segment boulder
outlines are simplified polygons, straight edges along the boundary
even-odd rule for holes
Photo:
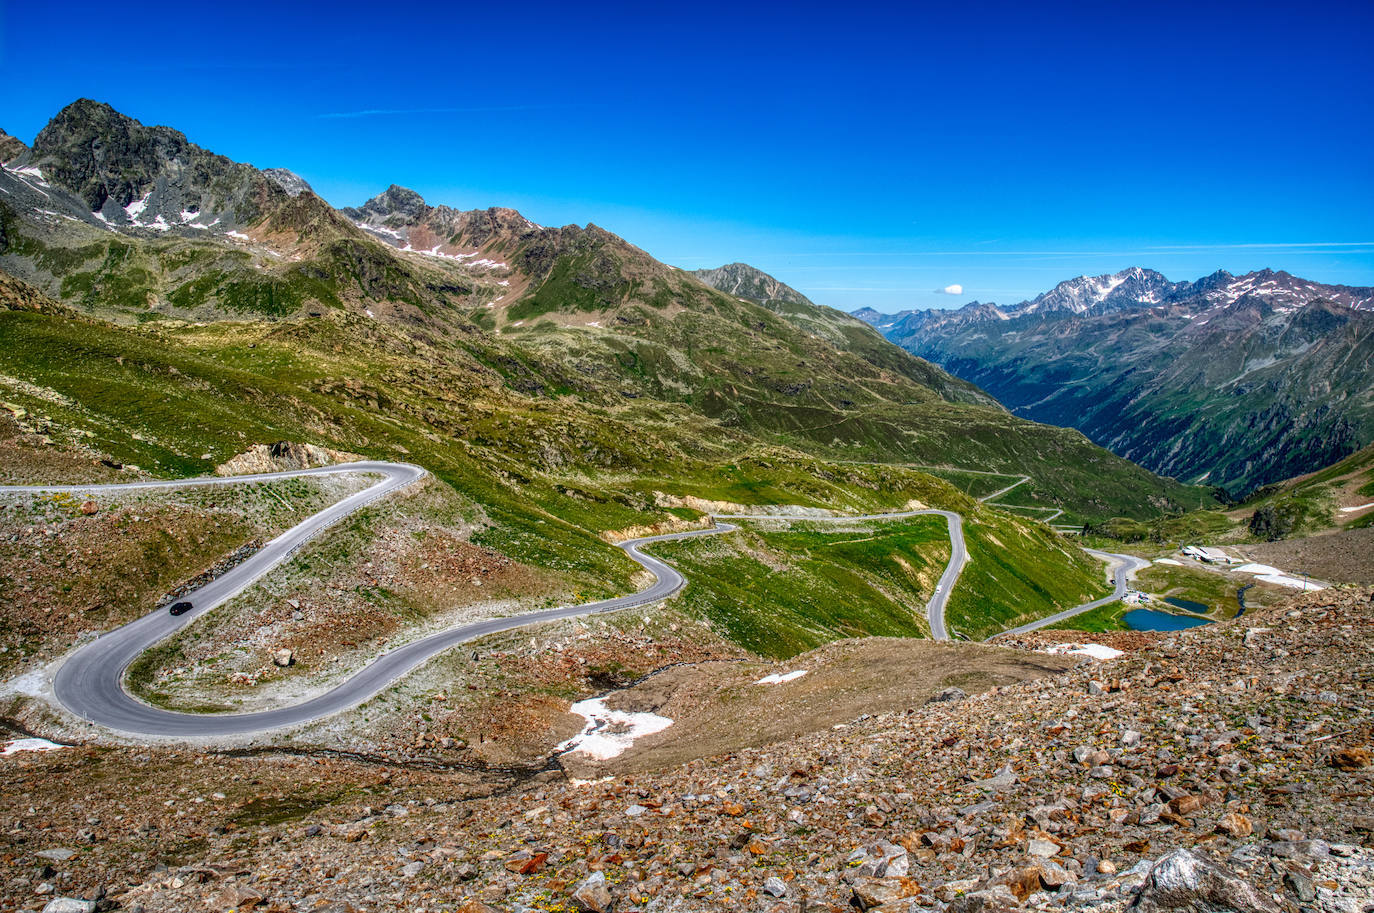
[[[1160,858],[1149,871],[1142,887],[1130,909],[1134,913],[1280,913],[1280,908],[1267,896],[1235,874],[1186,849],[1177,849]]]
[[[928,700],[927,703],[944,702],[956,702],[964,700],[968,697],[967,693],[961,689],[956,687],[950,687],[943,690]]]
[[[288,648],[282,648],[275,651],[273,658],[274,665],[285,668],[291,666],[294,660],[294,655],[292,650]]]
[[[58,897],[49,901],[42,909],[42,913],[94,913],[97,905],[96,901],[67,897]]]
[[[583,913],[610,913],[614,908],[614,898],[607,885],[604,873],[599,871],[585,878],[572,892],[570,897],[575,908]]]

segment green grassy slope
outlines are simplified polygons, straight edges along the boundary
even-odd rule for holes
[[[611,406],[549,401],[513,392],[477,355],[446,350],[388,327],[343,316],[281,324],[120,327],[50,307],[0,312],[0,389],[6,402],[42,417],[56,442],[78,444],[164,477],[198,474],[255,442],[298,438],[378,457],[418,462],[477,504],[480,527],[473,540],[529,565],[555,572],[584,599],[631,590],[634,566],[598,536],[605,531],[696,516],[692,510],[665,506],[664,497],[698,497],[749,504],[787,503],[855,510],[896,510],[912,500],[974,513],[974,502],[948,483],[908,467],[831,462],[778,445],[767,446],[670,404],[627,402]],[[743,645],[766,655],[787,655],[832,638],[862,633],[919,634],[925,629],[920,609],[949,552],[942,531],[919,525],[885,530],[879,547],[838,547],[828,532],[744,533],[745,545],[702,544],[703,555],[682,554],[695,584],[684,599]],[[1051,549],[1017,571],[1046,607],[1093,577],[1071,554]],[[981,510],[970,531],[990,522],[998,539],[1015,541],[995,512]],[[967,577],[984,591],[966,598],[965,618],[1001,595]],[[797,576],[771,574],[764,552],[799,570]],[[896,574],[893,555],[903,555],[911,570]]]
[[[763,530],[752,524],[731,536],[678,542],[658,547],[655,552],[679,567],[691,582],[681,598],[685,609],[708,618],[727,638],[759,654],[775,658],[787,658],[831,640],[865,635],[926,636],[924,606],[948,559],[949,547],[943,519],[925,517],[910,521],[859,525],[836,530],[835,524],[796,524],[786,529]]]
[[[1108,594],[1103,565],[1041,525],[984,508],[972,522],[965,522],[965,534],[970,560],[950,600],[946,618],[951,631],[979,641],[999,631]]]

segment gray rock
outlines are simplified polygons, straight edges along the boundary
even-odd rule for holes
[[[1158,823],[1161,814],[1166,810],[1167,806],[1161,803],[1153,803],[1142,809],[1139,814],[1139,823],[1142,825],[1150,825]]]
[[[1300,873],[1291,871],[1285,874],[1283,881],[1285,886],[1299,902],[1310,903],[1316,899],[1316,890],[1312,879]]]
[[[58,862],[64,862],[70,859],[76,855],[76,851],[69,848],[54,848],[37,852],[36,855],[42,858]]]
[[[1018,780],[1015,773],[1009,764],[1001,768],[995,776],[978,782],[975,785],[984,790],[997,791],[1011,788],[1017,784]]]
[[[614,907],[614,898],[606,884],[605,874],[599,871],[590,875],[574,888],[570,896],[575,908],[583,913],[609,913]]]
[[[1018,909],[1021,903],[1007,885],[998,884],[982,890],[978,890],[955,897],[948,905],[948,913],[978,913]]]
[[[1143,885],[1130,909],[1135,913],[1280,913],[1280,908],[1267,896],[1235,874],[1214,864],[1198,854],[1186,849],[1179,849],[1166,854],[1151,867]]]
[[[787,892],[787,886],[779,877],[770,877],[764,881],[763,891],[771,896],[781,898],[785,896]]]
[[[409,863],[402,867],[401,871],[403,876],[408,878],[417,876],[425,867],[425,862],[417,860]]]
[[[963,807],[959,811],[960,815],[964,817],[969,817],[976,816],[993,809],[997,807],[998,803],[992,799]]]
[[[95,913],[97,902],[68,897],[58,897],[49,901],[43,908],[42,913]]]

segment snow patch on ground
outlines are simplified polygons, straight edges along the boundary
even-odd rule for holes
[[[403,238],[402,233],[383,226],[375,225],[360,221],[353,223],[358,227],[364,230],[379,234],[387,235],[399,240]]]
[[[1065,643],[1053,645],[1045,648],[1041,652],[1052,654],[1070,654],[1085,655],[1097,660],[1109,660],[1124,655],[1124,651],[1099,644]]]
[[[771,674],[755,682],[756,685],[771,685],[784,683],[798,679],[808,674],[808,670],[796,670],[791,672],[780,674]]]
[[[1153,560],[1153,564],[1173,566],[1182,566],[1182,562],[1171,558],[1159,558]]]
[[[226,232],[227,236],[240,240],[248,241],[252,239],[245,234],[232,230]]]
[[[585,754],[596,760],[607,760],[623,754],[638,738],[662,731],[673,724],[673,720],[653,713],[618,711],[605,707],[605,698],[593,698],[575,703],[570,708],[570,712],[586,718],[587,722],[582,731],[558,746],[556,750]]]
[[[1374,502],[1370,502],[1362,505],[1350,507],[1343,507],[1339,509],[1343,513],[1351,513],[1365,510],[1374,506]]]
[[[1255,563],[1249,563],[1236,568],[1236,572],[1255,574],[1266,574],[1271,575],[1284,573],[1280,569],[1267,565]]]
[[[151,194],[151,192],[143,198],[133,202],[124,207],[126,213],[131,221],[137,223],[137,217],[143,212],[146,207]]]
[[[3,749],[0,749],[0,755],[8,756],[22,752],[37,751],[49,751],[62,749],[68,747],[45,739],[36,738],[21,738],[5,742]]]
[[[1256,579],[1271,584],[1310,591],[1318,591],[1326,588],[1322,585],[1289,576],[1281,573],[1277,574],[1263,574],[1257,575]]]

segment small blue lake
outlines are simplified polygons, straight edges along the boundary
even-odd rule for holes
[[[1174,614],[1150,609],[1132,609],[1124,614],[1123,619],[1130,629],[1141,631],[1174,631],[1209,624],[1207,619]]]
[[[1165,597],[1163,601],[1173,606],[1198,614],[1206,614],[1210,611],[1210,607],[1204,604],[1189,600],[1173,597]]]

